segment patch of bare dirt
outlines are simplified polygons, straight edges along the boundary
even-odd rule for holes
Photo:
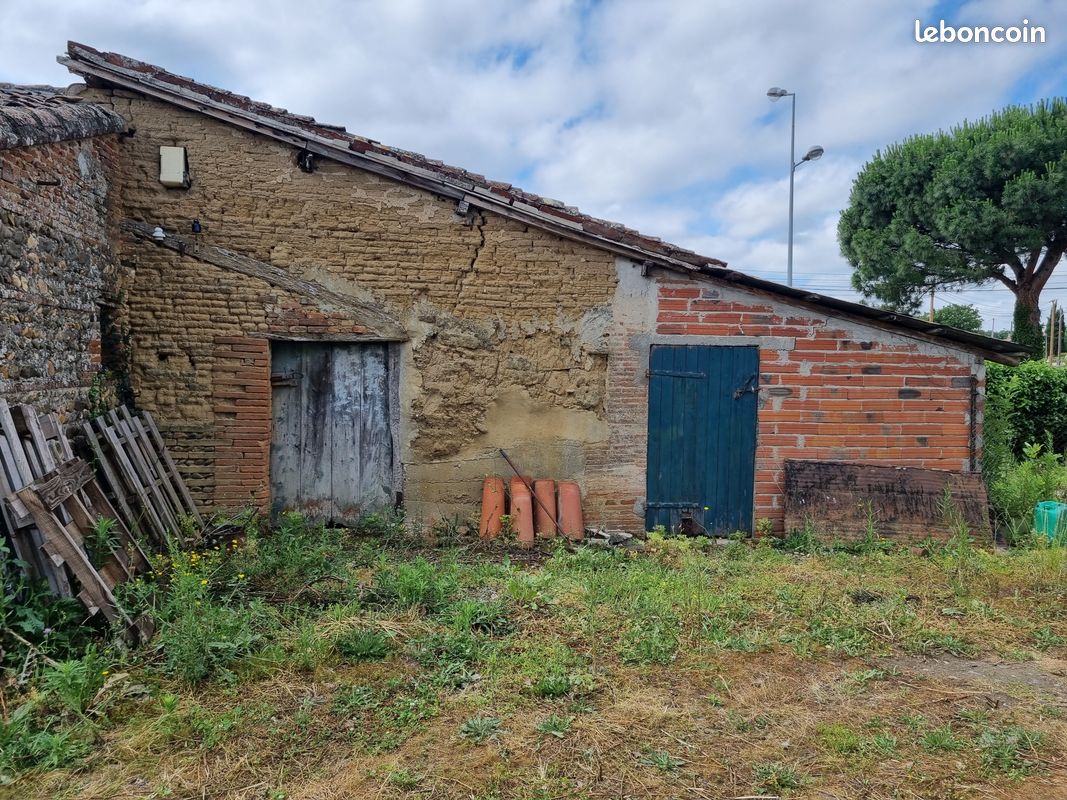
[[[1017,702],[1019,694],[1041,696],[1055,704],[1067,707],[1067,660],[1047,657],[1031,661],[1012,661],[949,656],[923,657],[896,656],[877,659],[877,665],[883,668],[895,669],[903,675],[909,674],[979,691],[987,691],[996,699],[1005,699],[1010,703]]]

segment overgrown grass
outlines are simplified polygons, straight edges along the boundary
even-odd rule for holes
[[[681,795],[685,786],[704,786],[708,795],[794,794],[821,788],[847,797],[861,772],[867,785],[937,797],[961,781],[992,786],[1043,771],[1067,733],[1054,705],[1023,691],[1008,704],[976,708],[974,691],[939,687],[877,659],[962,654],[1012,660],[1067,656],[1067,553],[1051,548],[995,552],[974,548],[964,539],[915,552],[873,540],[844,552],[799,535],[780,548],[738,541],[721,548],[704,541],[650,536],[645,552],[557,548],[521,565],[477,549],[414,547],[395,518],[369,520],[368,535],[322,528],[287,515],[273,531],[250,528],[232,541],[159,559],[153,574],[124,592],[130,609],[151,608],[159,629],[150,646],[136,653],[98,648],[8,683],[0,732],[0,777],[18,797],[104,797],[121,794],[134,778],[144,783],[143,796],[196,794],[197,781],[210,780],[215,794],[262,797],[320,782],[331,791],[361,796],[433,789],[443,797],[607,796],[612,794]],[[468,769],[456,748],[480,748]],[[906,774],[891,767],[899,759],[915,765]]]

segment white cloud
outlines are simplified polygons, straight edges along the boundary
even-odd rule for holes
[[[0,7],[0,81],[66,83],[72,78],[52,60],[69,38],[119,52],[330,122],[344,122],[350,130],[530,188],[761,274],[784,275],[790,103],[769,104],[764,91],[773,84],[797,91],[797,151],[817,142],[827,148],[825,159],[797,170],[795,261],[797,278],[846,296],[849,270],[837,252],[836,222],[855,173],[876,149],[915,132],[936,130],[989,112],[1017,98],[1029,101],[1067,87],[1067,5],[1050,0],[1030,0],[1025,16],[1049,31],[1046,46],[921,45],[913,41],[914,19],[936,22],[941,5],[931,0],[877,0],[848,4],[819,0],[799,4],[783,0],[652,3],[636,0],[487,3],[476,0],[306,1],[296,6],[276,0],[191,0],[178,4],[168,0],[6,0]],[[1009,0],[970,0],[952,14],[962,24],[1009,24],[1021,21],[1018,4]],[[1006,320],[1011,299],[1004,290],[967,294]]]

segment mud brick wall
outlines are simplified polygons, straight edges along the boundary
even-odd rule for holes
[[[101,359],[100,305],[117,301],[111,289],[118,268],[108,232],[110,205],[115,193],[112,181],[117,144],[115,135],[73,140],[0,150],[0,395],[13,402],[29,403],[68,419],[86,410],[91,385]]]
[[[201,243],[225,247],[393,314],[407,333],[400,360],[401,458],[405,466],[405,497],[413,514],[428,516],[475,508],[483,475],[507,471],[496,448],[511,448],[530,472],[584,481],[588,463],[606,441],[604,408],[606,363],[604,336],[616,283],[613,256],[488,213],[459,214],[454,202],[322,159],[312,175],[299,171],[295,148],[132,93],[92,89],[85,96],[122,114],[137,133],[122,141],[123,217],[191,236],[192,219],[202,221]],[[357,335],[360,321],[253,278],[147,243],[124,239],[120,251],[131,272],[125,285],[132,342],[131,381],[139,404],[153,412],[204,503],[221,498],[227,424],[217,409],[233,387],[221,381],[219,342],[229,338],[343,339]],[[187,147],[192,184],[188,190],[165,188],[157,182],[160,145]]]
[[[606,522],[628,530],[641,523],[645,490],[644,480],[647,439],[647,369],[649,349],[657,343],[701,345],[753,344],[760,347],[754,522],[767,517],[779,533],[783,526],[784,463],[786,459],[819,459],[976,472],[979,464],[985,369],[983,358],[919,335],[909,336],[855,319],[829,316],[822,310],[791,304],[710,280],[640,279],[637,267],[621,265],[616,329],[612,337],[608,413],[612,431],[610,447],[613,461],[597,473],[595,484],[603,497]]]

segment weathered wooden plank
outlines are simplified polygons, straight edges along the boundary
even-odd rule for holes
[[[121,516],[115,516],[122,519],[128,529],[132,532],[139,535],[141,531],[141,520],[134,512],[128,503],[127,492],[120,479],[109,457],[105,452],[90,423],[86,422],[81,425],[84,436],[96,462],[97,469],[101,472],[114,498]]]
[[[272,373],[272,440],[270,452],[270,475],[273,513],[296,508],[301,494],[301,458],[302,454],[304,389],[302,352],[304,344],[295,342],[275,342],[271,357]]]
[[[363,348],[355,345],[338,345],[328,348],[327,353],[331,363],[327,402],[330,408],[330,428],[328,434],[332,449],[329,467],[331,478],[332,521],[336,524],[354,525],[362,510],[361,473],[361,462],[363,454],[364,374]]]
[[[305,342],[302,347],[302,368],[304,387],[302,413],[300,452],[300,496],[296,508],[311,519],[329,521],[332,515],[333,504],[332,475],[333,442],[331,437],[333,410],[331,403],[331,364],[328,348]]]
[[[122,546],[124,552],[128,555],[133,570],[137,572],[143,572],[150,569],[150,561],[140,544],[129,529],[123,522],[97,482],[92,480],[85,488],[85,492],[90,502],[93,513],[97,516],[115,520],[114,531]]]
[[[118,434],[118,438],[153,503],[159,517],[167,528],[169,536],[179,536],[180,526],[178,518],[171,507],[161,487],[163,480],[161,476],[156,475],[144,456],[138,443],[136,434],[132,428],[119,414],[117,410],[110,410],[109,415]]]
[[[37,457],[37,464],[40,472],[36,474],[35,478],[56,468],[57,462],[52,448],[40,425],[36,411],[33,407],[26,405],[17,405],[14,410],[14,416],[16,424],[32,443],[33,450],[26,450],[32,464],[34,452]]]
[[[167,539],[167,529],[149,497],[148,492],[141,482],[138,474],[118,439],[116,432],[108,423],[104,416],[93,420],[98,431],[107,444],[128,487],[137,499],[137,503],[144,513],[149,527],[158,545],[165,546]]]
[[[84,485],[93,479],[92,469],[88,463],[80,459],[73,459],[58,466],[33,482],[30,486],[38,495],[47,508],[54,509],[80,490]]]
[[[153,473],[136,443],[133,431],[119,415],[116,410],[110,410],[109,415],[116,434],[116,438],[136,472],[141,483],[150,498],[158,516],[166,527],[168,535],[174,535],[179,528],[179,523],[160,488],[161,479]]]
[[[75,576],[81,588],[79,596],[91,613],[100,612],[112,623],[121,622],[132,629],[133,623],[120,607],[111,591],[90,562],[85,552],[71,537],[68,531],[43,503],[32,488],[27,487],[18,491],[18,496],[29,510],[37,526],[45,538],[44,546],[47,551],[67,566]]]
[[[393,477],[394,473],[392,432],[390,422],[390,400],[387,345],[382,344],[361,346],[363,367],[361,392],[360,440],[361,446],[358,454],[360,465],[360,475],[358,487],[359,502],[362,509],[374,511],[390,507],[394,500]]]
[[[811,520],[819,532],[843,538],[857,538],[865,535],[869,517],[879,536],[908,541],[919,541],[929,538],[947,540],[957,533],[957,525],[962,522],[977,541],[992,542],[986,490],[980,475],[939,470],[824,461],[787,460],[785,466],[785,493],[786,531],[802,529]]]
[[[12,483],[15,489],[19,489],[32,482],[34,478],[30,465],[21,446],[21,438],[17,431],[11,410],[6,401],[0,398],[0,428],[11,449],[10,455],[14,469],[14,473]]]
[[[0,499],[6,499],[8,502],[0,502],[0,519],[8,532],[15,558],[24,562],[37,574],[41,574],[39,562],[43,557],[25,526],[33,524],[28,512],[14,494],[7,475],[12,460],[8,443],[6,437],[0,436]],[[18,507],[14,508],[11,504],[12,500],[17,501]]]
[[[144,460],[154,475],[158,477],[158,482],[168,503],[172,515],[179,524],[174,533],[179,543],[184,544],[185,538],[181,529],[181,521],[185,514],[182,502],[165,467],[157,455],[148,433],[140,419],[131,415],[127,407],[123,406],[119,410],[121,417],[132,430],[134,435],[134,444],[140,451]]]
[[[180,472],[172,458],[161,434],[151,413],[143,410],[141,414],[158,454],[179,494],[184,502],[184,511],[195,518],[199,525],[203,525],[203,519]]]
[[[31,483],[42,471],[39,464],[31,464],[32,447],[28,454],[15,421],[15,415],[7,402],[0,398],[0,430],[7,445],[4,449],[9,493],[15,493]],[[18,515],[23,522],[23,527],[30,542],[29,546],[22,549],[29,555],[27,562],[38,576],[45,578],[51,591],[59,596],[72,597],[73,590],[63,569],[43,548],[45,537],[41,531],[27,520],[28,509],[24,514],[21,509]]]

